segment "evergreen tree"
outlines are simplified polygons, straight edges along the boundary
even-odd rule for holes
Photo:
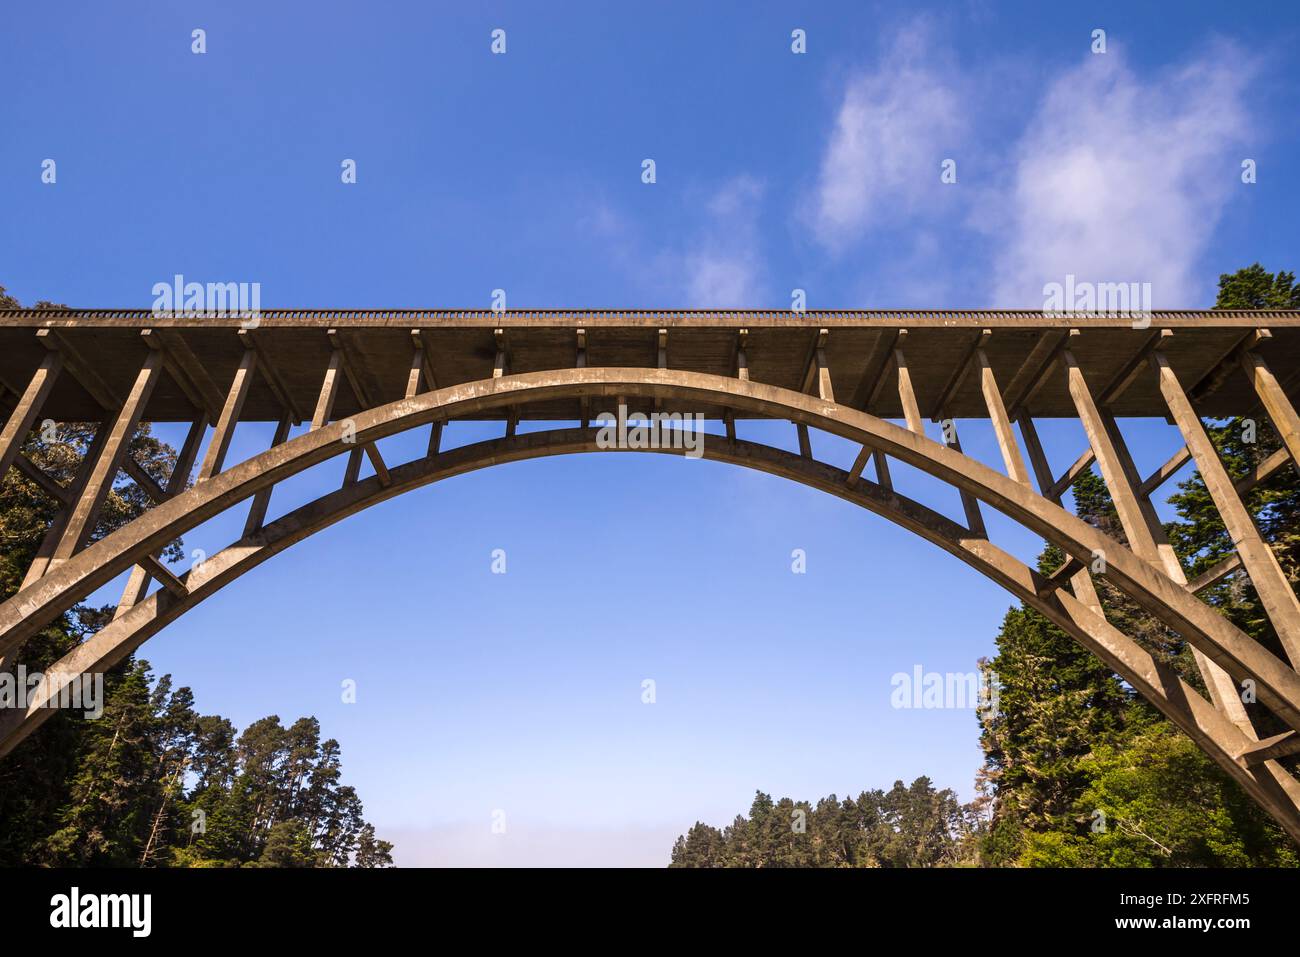
[[[978,783],[992,799],[991,823],[980,844],[986,864],[1228,866],[1246,864],[1295,865],[1297,851],[1278,826],[1191,742],[1095,659],[1034,611],[1023,606],[1010,610],[997,640],[999,652],[991,664],[1001,683],[999,714],[984,723],[981,741],[987,758]],[[1191,576],[1200,573],[1231,553],[1233,546],[1198,472],[1170,500],[1179,518],[1165,527],[1172,545]],[[1288,467],[1248,494],[1246,502],[1294,585],[1300,565],[1300,475]],[[1094,581],[1108,620],[1199,688],[1204,688],[1185,641],[1149,616],[1102,577]],[[1291,273],[1269,274],[1259,264],[1221,277],[1217,308],[1300,308],[1300,292]],[[1207,430],[1231,476],[1241,478],[1280,445],[1270,423],[1257,423],[1255,443],[1240,420],[1207,424]],[[1278,653],[1281,646],[1246,575],[1241,572],[1202,595],[1240,628]],[[1124,541],[1104,484],[1089,470],[1074,487],[1076,513],[1111,536]],[[1280,726],[1256,704],[1256,727],[1266,735]],[[1056,568],[1064,556],[1050,546],[1041,558],[1040,570]]]
[[[1125,726],[1135,695],[1098,659],[1033,608],[1023,604],[1008,611],[997,639],[998,653],[989,664],[999,683],[998,713],[982,717],[981,743],[986,755],[984,779],[993,796],[992,820],[985,848],[989,864],[1007,864],[1018,856],[1024,832],[1052,829],[1069,817],[1088,780],[1080,765],[1096,742],[1117,737]],[[1122,538],[1110,496],[1100,478],[1089,469],[1074,485],[1075,509],[1079,517],[1109,534]],[[1052,545],[1040,556],[1039,571],[1049,572],[1065,561],[1062,552]],[[1106,586],[1102,580],[1096,580],[1100,593]]]
[[[1090,809],[1088,829],[1052,831],[1029,834],[1020,861],[1031,866],[1188,867],[1297,866],[1296,846],[1279,838],[1280,830],[1204,752],[1166,720],[1155,724],[1119,744],[1102,744],[1082,763],[1089,782],[1078,800],[1079,809]]]
[[[670,867],[938,867],[972,863],[976,816],[958,801],[952,790],[936,790],[929,778],[920,777],[907,787],[899,780],[888,793],[876,790],[842,802],[833,794],[812,803],[783,798],[773,803],[771,796],[759,791],[751,805],[749,819],[739,816],[723,831],[698,822],[674,842]]]
[[[321,741],[318,721],[305,717],[286,729],[275,716],[256,722],[237,738],[232,724],[222,717],[197,715],[189,688],[173,689],[170,675],[153,681],[147,662],[129,656],[104,676],[104,712],[95,720],[61,710],[0,761],[0,866],[26,864],[65,866],[391,866],[391,843],[378,839],[354,789],[340,784],[341,760],[337,741]],[[16,468],[0,480],[0,600],[14,594],[56,515],[57,505]],[[38,632],[24,647],[21,658],[29,673],[46,669],[109,620],[114,609],[78,606]],[[95,434],[95,424],[59,424],[50,440],[39,431],[31,433],[21,452],[61,484],[71,483]],[[152,502],[139,484],[122,477],[110,490],[90,538],[97,541],[139,516]],[[146,423],[134,433],[128,452],[154,480],[165,484],[176,462],[176,451],[154,437]],[[165,560],[182,556],[179,540],[163,551]],[[0,308],[19,307],[0,287]]]
[[[66,805],[73,796],[73,782],[93,772],[82,765],[88,748],[101,746],[80,717],[60,711],[49,718],[40,730],[0,763],[0,864],[30,860],[40,847],[54,852],[47,842],[57,830],[77,824],[66,817]],[[0,601],[16,593],[60,506],[15,467],[0,479]],[[111,611],[81,605],[55,619],[25,643],[21,658],[28,672],[43,671],[95,631],[110,617]],[[60,484],[71,484],[92,440],[96,425],[64,422],[56,427],[50,442],[39,428],[31,433],[20,452]],[[122,478],[109,490],[90,538],[95,542],[138,516],[152,502],[136,482]],[[155,438],[146,423],[134,433],[128,451],[155,480],[165,480],[176,460],[175,450]],[[121,677],[136,667],[129,658],[105,677],[106,694],[111,695]],[[19,303],[0,287],[0,308],[19,308]],[[173,559],[182,553],[177,541],[164,552],[164,558]],[[63,308],[50,302],[38,302],[37,307]],[[14,675],[18,662],[10,661],[6,667]]]

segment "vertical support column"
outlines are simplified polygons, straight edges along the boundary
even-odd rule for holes
[[[350,450],[346,464],[344,477],[342,485],[346,487],[353,484],[357,481],[363,453],[362,447],[358,446]]]
[[[853,408],[870,412],[887,378],[887,371],[893,356],[894,347],[907,335],[905,328],[891,331],[882,330],[872,348],[872,352],[865,365],[862,378],[849,404]],[[877,483],[887,489],[892,487],[887,457],[882,451],[872,449],[871,459],[874,463]]]
[[[816,395],[825,402],[835,402],[826,352],[830,329],[820,328],[804,374],[801,389],[803,393]]]
[[[62,536],[51,560],[51,567],[69,559],[81,548],[92,532],[102,504],[108,493],[139,422],[145,406],[163,370],[163,358],[161,352],[150,350],[124,403],[111,426],[107,440],[95,461],[84,490],[77,500]]]
[[[412,357],[408,373],[407,383],[404,395],[405,399],[411,399],[424,390],[422,384],[424,359],[423,344],[419,336],[418,330],[413,330],[412,337]]]
[[[220,472],[255,373],[257,358],[257,350],[246,348],[229,390],[196,481],[203,482]]]
[[[576,330],[577,342],[577,349],[575,359],[575,368],[585,368],[587,364],[587,352],[586,331],[584,327]],[[588,428],[590,423],[590,403],[588,397],[584,395],[580,400],[580,424],[583,429]]]
[[[25,588],[41,578],[49,569],[55,551],[66,527],[71,514],[71,507],[65,507],[58,512],[37,551],[20,587]],[[100,422],[97,427],[80,465],[76,476],[67,488],[70,502],[78,501],[86,488],[95,464],[108,440],[110,428],[107,422]]]
[[[979,347],[976,351],[976,358],[980,371],[981,388],[1009,477],[1026,486],[1030,487],[1030,478],[1010,421],[992,368],[983,349]]]
[[[796,423],[796,428],[800,455],[806,459],[812,459],[812,454],[809,431],[807,425],[800,423]]]
[[[418,393],[436,389],[437,385],[430,354],[431,350],[422,330],[412,329],[413,356],[411,368],[408,377],[406,397],[411,398]],[[440,445],[443,423],[439,421],[432,424],[426,456],[437,455]]]
[[[1250,351],[1244,351],[1241,358],[1242,367],[1250,379],[1294,464],[1300,469],[1300,416],[1286,395],[1285,391],[1262,357]]]
[[[190,427],[175,465],[164,489],[165,497],[170,498],[183,492],[197,456],[198,449],[207,428],[209,419],[207,412],[201,412]],[[133,567],[114,614],[114,619],[120,618],[144,597],[151,576],[147,567],[142,564]]]
[[[1150,500],[1138,493],[1142,481],[1113,416],[1099,410],[1077,361],[1069,349],[1061,353],[1067,369],[1070,391],[1097,463],[1112,498],[1131,549],[1137,556],[1165,573],[1177,584],[1185,587],[1187,583],[1185,572],[1166,536]],[[1215,706],[1253,739],[1254,731],[1231,676],[1193,647],[1193,655]]]
[[[1285,576],[1270,546],[1263,539],[1236,491],[1230,478],[1191,403],[1166,357],[1158,353],[1152,356],[1151,361],[1159,376],[1161,391],[1176,423],[1182,432],[1208,490],[1290,660],[1294,667],[1300,667],[1300,603]]]
[[[500,378],[507,374],[508,358],[508,351],[505,331],[501,328],[496,328],[493,333],[496,344],[496,352],[492,375],[492,379]]]
[[[905,420],[909,429],[918,435],[925,436],[924,427],[909,370],[901,345],[904,340],[904,334],[900,332],[899,345],[894,350],[894,360],[898,378],[898,389]]]
[[[894,350],[894,359],[898,377],[898,385],[900,400],[909,430],[921,436],[925,436],[923,421],[905,357],[901,345],[905,340],[904,334],[900,331],[899,344]],[[987,534],[977,498],[962,489],[960,495],[969,531],[983,538]],[[945,445],[961,453],[954,422],[952,429],[942,429]]]
[[[968,529],[974,534],[980,537],[987,537],[987,530],[983,520],[978,498],[963,490],[960,494]],[[951,429],[944,429],[944,444],[961,454],[962,450],[956,430],[955,423],[948,419]]]
[[[1142,557],[1165,570],[1170,577],[1180,584],[1185,585],[1187,581],[1184,569],[1165,533],[1163,526],[1149,497],[1141,492],[1142,480],[1117,422],[1109,411],[1101,413],[1101,422],[1110,441],[1124,485],[1125,493],[1134,499],[1143,525],[1142,546]],[[1135,539],[1126,527],[1125,531],[1131,542]],[[1148,552],[1153,552],[1155,557],[1149,557]]]
[[[1147,533],[1154,546],[1160,565],[1176,583],[1185,587],[1188,583],[1184,569],[1166,534],[1149,496],[1140,492],[1141,480],[1115,418],[1108,412],[1102,415],[1103,423],[1119,457],[1119,464],[1128,487],[1137,498],[1138,506]],[[1197,668],[1204,680],[1212,702],[1221,711],[1251,739],[1257,737],[1235,682],[1224,669],[1193,646],[1192,653]]]
[[[872,459],[876,472],[877,483],[887,489],[892,489],[892,480],[889,469],[887,456],[881,450],[872,450]]]
[[[52,566],[52,559],[65,530],[72,512],[71,506],[65,506],[56,513],[20,585],[20,590],[28,587],[40,579]],[[102,422],[97,427],[76,475],[68,487],[69,501],[74,503],[80,499],[86,488],[95,466],[109,440],[110,428],[106,422]],[[20,643],[7,657],[0,655],[0,669],[21,651]]]
[[[824,401],[832,404],[835,400],[828,360],[824,346],[818,346],[815,357],[817,382],[817,396]]]
[[[0,433],[0,479],[7,475],[28,435],[62,368],[62,358],[58,352],[51,351],[46,354],[27,387],[19,398],[16,406]]]
[[[332,351],[329,363],[326,370],[309,430],[313,431],[322,427],[328,423],[332,417],[333,407],[337,396],[342,358],[342,352],[336,347]]]
[[[825,349],[830,330],[823,328],[819,332],[815,345],[806,370],[803,385],[803,392],[817,395],[819,399],[830,403],[834,402],[834,391]],[[808,425],[796,423],[799,447],[801,456],[806,459],[813,459]]]
[[[658,329],[657,340],[657,368],[665,371],[668,367],[668,330],[665,326]],[[662,398],[655,397],[653,404],[653,408],[656,412],[662,410]]]
[[[180,453],[165,488],[166,495],[170,498],[184,491],[197,456],[198,448],[206,431],[209,420],[206,412],[200,412],[190,427]]]
[[[1147,523],[1141,511],[1135,489],[1141,482],[1134,476],[1130,476],[1124,468],[1111,431],[1107,428],[1077,361],[1070,350],[1066,349],[1062,354],[1067,370],[1070,393],[1105,483],[1110,492],[1130,547],[1142,559],[1162,570],[1162,562]]]
[[[1054,478],[1031,416],[1026,411],[1022,411],[1017,419],[1040,490],[1044,497],[1060,506],[1062,497],[1054,492]],[[1101,612],[1101,604],[1088,567],[1083,567],[1071,576],[1070,583],[1074,596],[1081,602],[1096,612]]]
[[[737,333],[735,360],[735,374],[739,380],[745,381],[749,379],[747,355],[747,347],[748,329],[742,327]],[[737,437],[734,410],[729,408],[724,410],[724,420],[725,430],[728,441],[734,445]]]
[[[259,490],[254,494],[243,532],[243,537],[247,537],[261,528],[263,524],[273,489],[271,486]],[[286,442],[291,427],[292,419],[292,414],[286,411],[279,420],[271,444],[272,449]]]
[[[501,378],[509,374],[509,347],[506,333],[503,328],[496,328],[493,333],[497,348],[492,375],[493,379]],[[505,437],[510,438],[516,434],[519,413],[517,405],[511,405],[506,411],[506,420]]]

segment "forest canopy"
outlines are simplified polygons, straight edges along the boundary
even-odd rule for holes
[[[174,687],[171,676],[152,677],[147,661],[130,656],[103,676],[102,714],[91,720],[78,710],[60,709],[0,763],[0,866],[186,866],[371,867],[392,865],[391,844],[378,838],[353,787],[342,784],[339,742],[323,739],[317,719],[304,716],[286,727],[276,715],[254,722],[240,734],[226,718],[198,713],[189,687]],[[0,598],[12,597],[55,518],[57,504],[19,470],[11,468],[0,483]],[[104,625],[114,610],[79,605],[43,629],[24,646],[21,668],[40,673]],[[21,452],[59,484],[69,484],[95,433],[93,424],[67,423],[33,431]],[[152,502],[144,489],[125,476],[110,491],[90,540],[97,540],[128,523]],[[140,425],[127,451],[157,483],[165,484],[177,459],[176,451]],[[19,305],[0,287],[0,309]],[[164,550],[164,559],[181,556],[180,541]],[[16,677],[20,665],[7,661],[5,670]]]

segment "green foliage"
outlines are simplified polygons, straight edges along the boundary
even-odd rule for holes
[[[0,763],[0,851],[0,862],[22,862],[58,830],[78,823],[62,820],[62,809],[77,795],[76,782],[90,788],[92,770],[83,765],[87,752],[102,744],[84,721],[61,711],[48,719],[41,730]],[[20,589],[22,578],[56,517],[56,504],[17,469],[11,469],[0,482],[0,596],[6,599]],[[24,645],[22,660],[29,672],[44,671],[100,627],[113,611],[80,606],[57,618]],[[93,436],[93,426],[74,423],[58,425],[50,443],[34,431],[21,452],[61,484],[71,483]],[[148,507],[147,495],[135,483],[123,481],[114,486],[105,500],[91,538],[97,540],[126,524]],[[147,425],[137,430],[129,451],[154,478],[166,477],[175,461],[175,451],[152,436]],[[139,704],[128,700],[134,665],[129,659],[104,677],[106,697],[113,706],[123,710]],[[91,843],[113,840],[93,827],[83,832]],[[105,845],[97,851],[88,845],[81,850],[98,860],[110,855]],[[128,814],[126,819],[110,821],[112,830],[134,825]],[[164,557],[179,557],[179,541],[167,549]],[[94,790],[98,800],[110,802],[120,797]],[[110,749],[112,761],[127,760]],[[59,839],[67,842],[70,831]]]
[[[1295,286],[1295,274],[1290,272],[1268,273],[1261,264],[1256,263],[1234,273],[1221,275],[1219,281],[1219,291],[1215,305],[1216,309],[1300,309],[1300,287]]]
[[[104,675],[103,713],[93,721],[62,709],[0,762],[0,866],[390,866],[392,845],[377,838],[354,789],[339,784],[341,768],[338,742],[321,739],[315,718],[304,718],[285,729],[275,716],[256,722],[237,738],[233,725],[222,717],[197,715],[189,688],[173,689],[170,675],[153,681],[147,662],[128,657]],[[0,481],[0,598],[14,594],[56,515],[55,503],[15,468]],[[114,610],[79,606],[43,629],[24,646],[21,658],[28,672],[43,671],[99,628]],[[73,481],[93,437],[95,425],[59,424],[50,441],[33,432],[21,452],[62,485]],[[106,536],[141,514],[151,501],[135,482],[122,478],[106,498],[91,540]],[[155,480],[164,484],[176,462],[176,451],[151,435],[147,424],[136,431],[128,451]],[[0,308],[19,306],[0,286]],[[171,544],[163,557],[181,557],[180,541]]]
[[[1169,499],[1181,520],[1168,526],[1169,539],[1194,575],[1201,574],[1236,550],[1199,472],[1178,485],[1178,491]],[[1282,468],[1243,497],[1264,538],[1269,541],[1283,571],[1294,589],[1300,581],[1300,525],[1295,518],[1300,514],[1300,478],[1294,468]],[[1201,593],[1201,597],[1216,607],[1237,626],[1279,656],[1285,657],[1278,637],[1249,578],[1240,572]],[[1282,445],[1279,437],[1268,420],[1256,422],[1254,442],[1244,442],[1247,431],[1241,418],[1205,424],[1229,474],[1234,480],[1244,477]]]
[[[44,814],[29,813],[24,822],[25,843],[7,840],[0,851],[0,865],[96,866],[303,867],[392,866],[391,844],[377,839],[354,789],[340,784],[340,756],[337,741],[320,741],[318,721],[306,717],[285,728],[274,715],[254,723],[236,739],[226,718],[196,715],[188,688],[172,689],[169,675],[153,682],[146,662],[131,659],[108,677],[104,713],[95,721],[64,716],[75,732],[61,739],[70,750],[64,776],[43,782],[52,793],[42,805]],[[30,795],[35,783],[18,781],[15,771],[31,766],[31,752],[43,738],[38,733],[0,762],[0,776]]]
[[[1034,610],[1024,606],[1009,611],[997,640],[998,653],[991,663],[1001,685],[999,714],[983,723],[981,740],[986,760],[978,782],[991,803],[991,823],[980,839],[983,863],[997,865],[1060,866],[1296,866],[1297,850],[1281,829],[1209,758],[1105,667]],[[1180,484],[1170,501],[1179,519],[1166,525],[1166,534],[1190,575],[1200,574],[1234,550],[1199,472]],[[1300,577],[1300,474],[1287,467],[1247,495],[1246,503],[1294,586]],[[1093,579],[1108,620],[1198,688],[1204,687],[1185,643],[1101,578]],[[1300,292],[1291,273],[1269,274],[1258,264],[1221,278],[1217,308],[1300,308]],[[1247,577],[1240,572],[1201,595],[1256,640],[1280,654],[1280,643]],[[1281,445],[1270,423],[1257,422],[1256,442],[1247,442],[1242,420],[1206,424],[1207,430],[1231,476],[1240,479]],[[1090,471],[1073,487],[1078,515],[1119,540],[1124,540],[1104,483]],[[1267,736],[1281,725],[1259,705],[1251,705],[1257,731]],[[1044,571],[1057,567],[1064,556],[1049,546],[1039,563]]]
[[[1088,782],[1075,804],[1076,817],[1089,823],[1084,832],[1054,831],[1028,834],[1020,862],[1032,866],[1187,867],[1297,866],[1296,847],[1278,839],[1277,831],[1231,779],[1192,742],[1164,721],[1115,745],[1100,745],[1082,764]]]
[[[769,795],[757,792],[748,819],[742,816],[722,830],[698,822],[674,844],[670,867],[918,867],[957,866],[973,864],[979,823],[975,808],[961,804],[951,790],[936,790],[929,779],[921,776],[908,787],[898,780],[889,792],[874,790],[840,801],[832,794],[813,805],[784,798],[774,803]]]

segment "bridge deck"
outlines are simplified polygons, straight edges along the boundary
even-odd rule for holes
[[[946,414],[956,418],[986,418],[988,412],[969,361],[984,329],[990,333],[982,345],[1007,402],[1015,406],[1059,343],[1075,329],[1069,346],[1099,395],[1164,330],[1163,350],[1205,417],[1247,414],[1258,408],[1258,398],[1245,376],[1233,368],[1218,382],[1214,373],[1244,339],[1263,327],[1272,335],[1255,347],[1293,393],[1300,368],[1300,312],[1154,312],[1149,329],[1135,330],[1127,318],[1044,315],[1041,311],[832,311],[797,314],[777,311],[527,310],[497,314],[486,310],[263,310],[252,339],[298,409],[310,417],[333,347],[328,330],[336,330],[373,405],[402,398],[412,360],[412,329],[422,329],[438,387],[491,377],[501,329],[511,374],[575,366],[578,328],[585,329],[588,366],[657,366],[660,329],[666,329],[669,368],[734,376],[741,329],[747,330],[745,349],[751,379],[797,390],[803,386],[822,329],[828,330],[824,350],[837,401],[890,419],[902,416],[891,349],[904,350],[923,416],[938,416],[941,396],[950,393]],[[11,395],[24,387],[47,351],[35,331],[53,329],[65,353],[79,354],[113,396],[124,397],[149,351],[142,330],[160,330],[173,356],[189,355],[219,394],[225,393],[244,352],[237,318],[153,317],[148,310],[0,310],[0,381]],[[103,408],[75,375],[60,376],[42,414],[64,421],[99,419]],[[1109,408],[1119,416],[1166,416],[1154,374],[1145,368]],[[1024,407],[1037,417],[1075,417],[1063,370],[1058,362]],[[189,421],[195,406],[178,383],[166,376],[152,396],[143,418],[152,421]],[[261,368],[241,415],[244,420],[276,420],[284,411]],[[581,414],[575,401],[529,406],[522,419],[575,420]],[[350,388],[343,387],[334,410],[338,418],[361,410]],[[948,387],[963,367],[961,384]]]

